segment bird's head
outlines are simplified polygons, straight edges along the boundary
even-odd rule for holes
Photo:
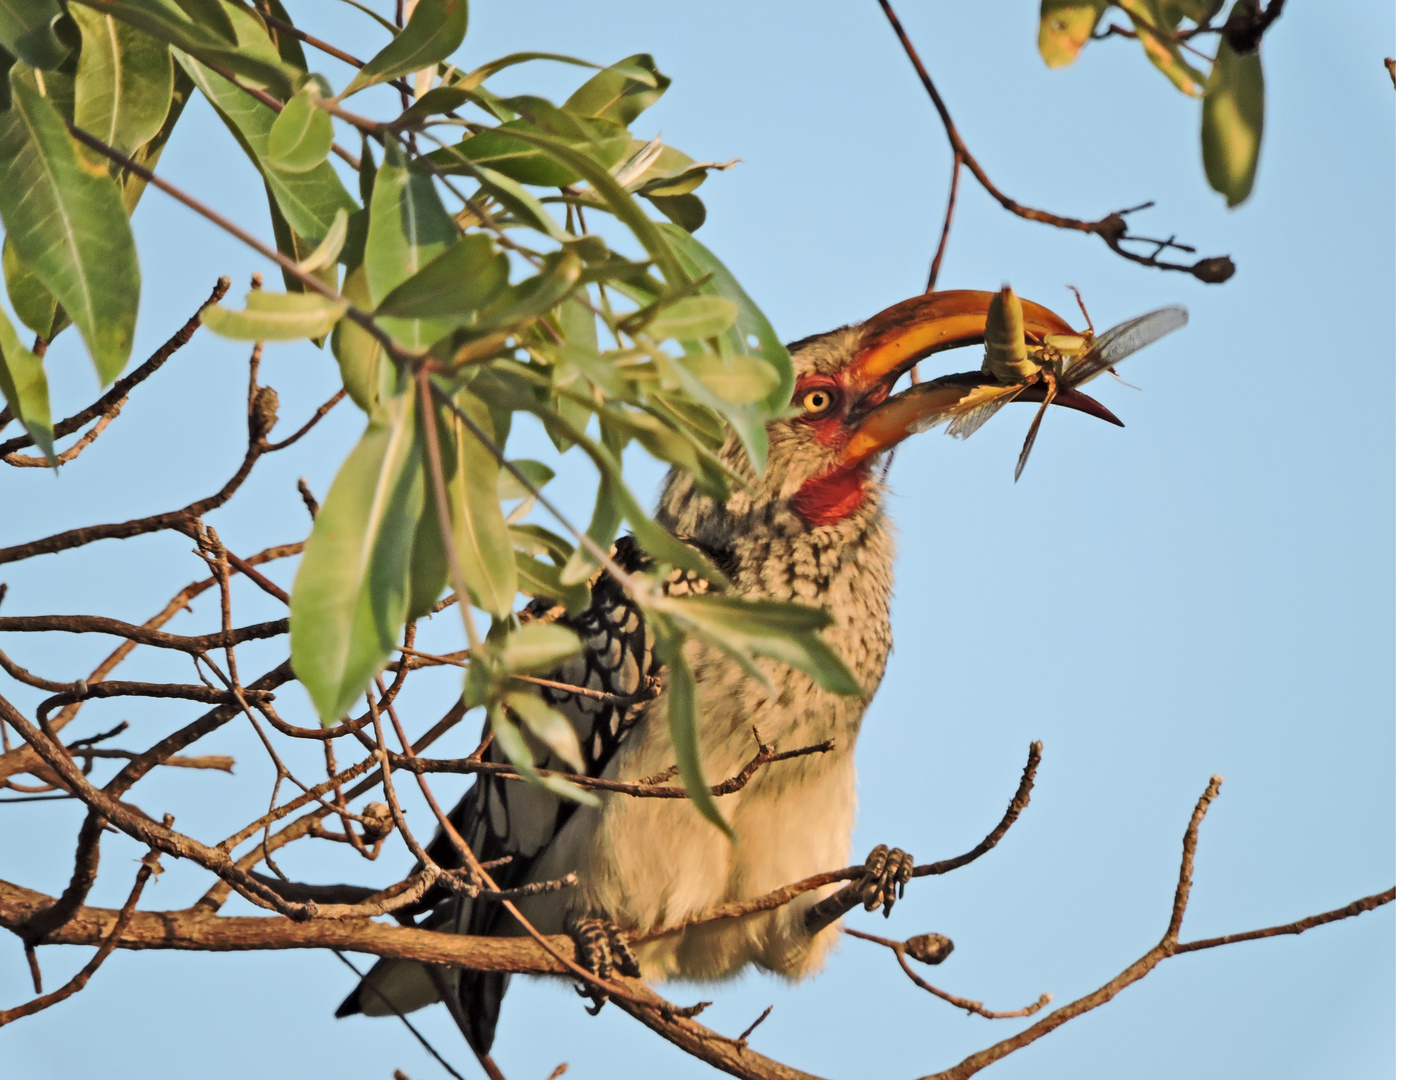
[[[792,509],[810,526],[829,525],[851,516],[867,501],[876,459],[909,437],[950,417],[956,405],[986,378],[978,371],[942,377],[895,392],[897,381],[921,359],[939,351],[982,343],[993,292],[958,290],[928,294],[900,302],[859,325],[808,338],[791,346],[796,376],[793,416],[773,423],[770,433],[770,478],[789,499]],[[1060,316],[1042,306],[1022,300],[1025,332],[1031,344],[1039,344],[1047,334],[1077,334]],[[1066,390],[1052,402],[1110,420],[1115,418],[1089,396]],[[1042,387],[1036,385],[1015,400],[1041,400]]]
[[[790,415],[769,424],[769,451],[764,475],[722,507],[698,492],[686,474],[678,471],[667,484],[661,507],[664,520],[678,532],[706,543],[723,543],[740,528],[740,518],[755,518],[760,526],[776,528],[787,521],[804,530],[855,523],[879,511],[879,500],[874,472],[879,458],[904,440],[947,419],[964,396],[991,379],[980,371],[946,376],[896,391],[898,380],[922,359],[940,351],[982,343],[993,292],[957,290],[931,293],[900,302],[861,323],[804,339],[790,345],[796,379]],[[1046,334],[1077,334],[1060,316],[1042,306],[1023,299],[1024,330],[1031,345],[1040,344]],[[1062,391],[1052,402],[1120,423],[1097,402],[1075,391]],[[721,453],[742,473],[748,469],[741,447],[732,438]],[[1041,385],[1013,399],[1041,401]]]

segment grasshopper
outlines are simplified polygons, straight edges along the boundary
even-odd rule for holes
[[[947,433],[962,439],[971,436],[1004,405],[1040,387],[1045,388],[1039,409],[1028,431],[1015,470],[1015,481],[1022,475],[1047,409],[1060,392],[1073,391],[1135,352],[1187,323],[1189,314],[1181,305],[1162,308],[1122,323],[1097,338],[1093,329],[1077,334],[1047,333],[1038,344],[1028,343],[1021,300],[1006,284],[990,303],[985,329],[981,381],[951,410]]]

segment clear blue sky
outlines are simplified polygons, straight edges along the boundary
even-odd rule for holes
[[[852,925],[894,937],[940,930],[958,949],[932,976],[946,990],[1011,1009],[1048,990],[1061,1004],[1103,983],[1157,940],[1167,920],[1184,823],[1211,773],[1227,778],[1203,831],[1186,934],[1199,937],[1280,923],[1386,888],[1393,880],[1393,408],[1394,96],[1380,61],[1394,50],[1391,4],[1292,5],[1265,41],[1268,112],[1261,175],[1251,201],[1232,213],[1205,185],[1198,159],[1198,105],[1176,93],[1129,42],[1099,42],[1071,70],[1047,71],[1034,49],[1038,2],[899,3],[898,7],[975,154],[1010,195],[1056,212],[1091,217],[1155,198],[1131,225],[1236,258],[1238,276],[1218,287],[1120,262],[1097,241],[1006,217],[966,176],[941,287],[994,288],[1003,282],[1077,320],[1066,283],[1079,284],[1099,328],[1169,302],[1189,307],[1190,326],[1121,367],[1140,392],[1103,380],[1095,392],[1128,423],[1122,431],[1069,414],[1050,417],[1021,484],[1010,478],[1030,409],[1009,409],[966,444],[932,433],[903,447],[890,477],[899,545],[893,662],[861,735],[858,855],[885,841],[932,860],[968,849],[1001,815],[1033,738],[1047,746],[1032,806],[999,849],[960,874],[915,883],[890,920],[855,914]],[[649,51],[676,83],[637,126],[704,160],[744,159],[703,189],[711,214],[700,235],[733,269],[787,340],[863,318],[921,289],[943,211],[950,162],[937,117],[874,4],[480,2],[457,60],[464,68],[517,49],[559,50],[602,62]],[[1116,1000],[985,1073],[997,1077],[1388,1078],[1393,1070],[1393,908],[1302,935],[1174,959]],[[88,1075],[234,1077],[444,1075],[394,1021],[332,1020],[350,978],[328,954],[117,954],[79,997],[0,1035],[5,1075],[32,1080]],[[0,544],[177,506],[219,486],[242,447],[244,350],[204,334],[144,388],[103,440],[58,479],[37,469],[1,477]],[[912,987],[880,948],[848,940],[819,979],[795,988],[758,975],[677,997],[716,1001],[703,1019],[732,1034],[773,1003],[754,1047],[825,1076],[909,1077],[941,1069],[1021,1025],[966,1016]],[[510,1080],[536,1080],[567,1060],[574,1078],[701,1077],[710,1072],[612,1009],[591,1020],[565,988],[516,979],[507,1000],[495,1053]],[[90,610],[140,622],[200,569],[184,541],[163,536],[5,568],[7,614]],[[145,282],[137,354],[149,352],[194,309],[217,276],[271,268],[152,191],[135,217]],[[239,552],[302,536],[308,526],[292,478],[323,492],[361,425],[347,405],[283,460],[268,463],[215,525]],[[136,801],[206,839],[251,818],[268,795],[269,769],[248,734],[232,723],[200,748],[239,756],[228,803],[193,803],[226,783],[172,772],[145,783]],[[198,99],[161,163],[162,173],[263,234],[267,217],[249,166]],[[78,806],[5,806],[0,876],[53,892],[68,878]],[[338,385],[330,358],[303,345],[269,349],[264,369],[292,426]],[[379,864],[353,866],[337,851],[292,849],[282,865],[305,880],[389,882],[408,860],[390,847]],[[369,20],[332,0],[294,0],[297,20],[365,57],[382,41]],[[180,720],[183,710],[130,703],[90,706],[82,734],[128,718],[139,746]],[[97,649],[58,639],[5,646],[53,679],[82,675]],[[92,397],[92,376],[71,332],[52,352],[61,415]],[[140,851],[110,836],[94,903],[120,904]],[[200,875],[172,862],[143,905],[181,908],[205,888]],[[503,80],[504,89],[564,96],[581,76],[540,64]],[[0,1004],[29,995],[18,941],[0,936]],[[416,1019],[467,1076],[475,1066],[442,1013]],[[590,506],[569,460],[551,490],[584,517]],[[406,707],[422,728],[454,691],[443,681]],[[42,959],[55,986],[89,951],[46,949]],[[241,593],[243,618],[275,617],[275,605]],[[660,471],[638,461],[634,481],[649,498]],[[160,657],[132,671],[189,678]],[[174,626],[209,628],[208,605]]]

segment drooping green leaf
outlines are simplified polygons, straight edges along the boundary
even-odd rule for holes
[[[681,782],[692,802],[703,816],[733,840],[733,829],[723,815],[704,774],[699,735],[698,697],[694,674],[685,656],[684,637],[671,621],[648,612],[647,617],[655,630],[656,651],[668,668],[667,685],[667,707],[668,721]]]
[[[194,89],[194,84],[184,70],[175,66],[173,73],[171,97],[167,113],[158,132],[130,154],[135,161],[149,171],[155,170],[162,153]],[[135,173],[124,172],[119,177],[124,205],[130,217],[145,190],[147,182]]]
[[[0,256],[8,295],[17,316],[24,325],[38,335],[47,338],[54,322],[57,304],[52,295],[36,275],[19,257],[8,237],[3,243],[3,252]]]
[[[305,173],[325,162],[332,146],[334,134],[331,116],[315,103],[316,87],[310,84],[289,100],[270,126],[268,139],[269,163],[273,168],[290,173]]]
[[[399,632],[408,615],[412,542],[425,495],[420,456],[416,451],[414,392],[409,391],[384,406],[342,466],[322,506],[299,565],[290,600],[291,653],[295,672],[307,689],[324,725],[336,723],[357,701],[397,644]]]
[[[400,284],[413,276],[459,239],[461,234],[441,203],[430,174],[408,161],[396,142],[389,139],[384,160],[378,170],[370,210],[364,262],[372,302],[378,305]],[[431,320],[386,318],[378,323],[404,347],[418,351],[428,347],[455,327],[454,319]]]
[[[212,105],[250,158],[263,175],[293,233],[303,239],[316,241],[326,235],[340,209],[353,214],[359,207],[344,187],[332,165],[325,160],[308,171],[294,172],[281,168],[272,160],[269,142],[276,115],[272,110],[205,66],[179,55],[178,60]],[[260,38],[269,49],[273,47],[261,33]]]
[[[720,260],[707,248],[682,228],[661,225],[661,232],[690,277],[695,281],[709,274],[709,279],[698,291],[703,295],[725,297],[738,306],[738,315],[722,338],[736,354],[752,353],[762,358],[778,372],[779,384],[760,407],[766,416],[777,416],[790,405],[794,386],[794,372],[790,354],[778,338],[766,317]]]
[[[126,155],[158,134],[168,113],[173,91],[173,67],[169,46],[111,16],[77,5],[70,10],[83,38],[75,82],[74,124]]]
[[[464,39],[468,24],[468,0],[420,0],[405,27],[396,38],[365,64],[339,97],[345,98],[369,85],[390,80],[423,68],[433,66],[448,57]]]
[[[435,493],[436,477],[424,410],[417,408],[418,439],[426,494],[412,540],[412,552],[410,560],[410,594],[408,604],[408,621],[420,618],[432,610],[450,582],[450,561],[447,555],[439,501]],[[442,471],[441,482],[449,487],[458,464],[453,437],[438,415],[434,422]]]
[[[64,15],[56,0],[0,0],[0,46],[30,66],[42,69],[57,68],[67,57],[70,50],[55,34],[54,25]]]
[[[689,370],[712,395],[728,405],[750,405],[763,400],[777,387],[779,380],[776,369],[761,358],[747,353],[724,358],[710,351],[690,352],[677,360],[676,364]]]
[[[524,691],[510,691],[504,695],[504,703],[539,740],[568,765],[571,771],[581,773],[586,771],[576,731],[566,717],[536,694]]]
[[[104,386],[117,377],[127,360],[132,346],[140,283],[136,252],[122,199],[114,182],[106,174],[95,175],[83,167],[60,114],[15,68],[11,72],[12,107],[0,116],[0,216],[15,251],[61,305],[78,328]]]
[[[210,305],[201,311],[201,323],[221,336],[244,341],[286,341],[319,337],[331,331],[348,307],[345,300],[333,300],[314,292],[294,293],[281,293],[253,290],[246,295],[245,311],[236,311],[217,305]]]
[[[382,346],[372,335],[345,316],[335,326],[332,333],[332,350],[338,362],[344,387],[357,405],[371,416],[380,406],[380,402],[390,396],[393,370]],[[366,279],[366,265],[360,265],[345,275],[341,294],[351,305],[365,311],[373,307]]]
[[[1049,68],[1061,68],[1074,62],[1109,4],[1109,0],[1041,0],[1038,42],[1039,53]]]
[[[568,98],[563,107],[564,111],[587,117],[610,120],[627,127],[663,94],[672,81],[657,70],[652,55],[638,54],[626,58],[597,73]]]
[[[648,325],[651,334],[661,339],[673,338],[681,342],[715,337],[725,333],[734,323],[738,313],[738,305],[721,295],[683,297],[659,309]]]
[[[476,233],[457,241],[421,268],[417,273],[394,288],[377,307],[378,316],[394,315],[406,318],[448,318],[467,323],[484,307],[498,297],[508,284],[509,262],[507,255],[498,251],[491,237],[484,233]]]
[[[747,652],[781,661],[811,676],[822,689],[840,695],[856,695],[863,691],[856,677],[819,635],[818,631],[831,624],[832,618],[824,610],[790,603],[713,595],[690,597],[668,597],[655,600],[654,605],[706,634],[717,643],[735,653]]]
[[[446,478],[458,565],[465,578],[465,585],[480,607],[502,620],[511,614],[518,585],[516,559],[496,489],[499,467],[497,456],[458,421],[453,425],[457,464],[453,477]],[[455,396],[458,408],[486,434],[494,429],[488,406],[466,391]]]
[[[533,674],[551,670],[582,651],[581,643],[572,631],[561,625],[543,622],[527,622],[508,636],[499,653],[500,664],[509,674]]]
[[[525,780],[533,785],[550,791],[562,798],[593,807],[600,805],[600,800],[590,792],[581,789],[561,778],[554,776],[544,777],[537,772],[533,755],[519,730],[507,716],[502,706],[496,703],[490,709],[490,725],[496,742],[505,757]]]
[[[1264,115],[1264,85],[1260,52],[1238,54],[1223,36],[1216,54],[1215,63],[1203,103],[1201,133],[1203,163],[1208,181],[1213,189],[1224,195],[1230,208],[1241,204],[1250,194],[1256,177]]]
[[[14,416],[22,425],[52,466],[58,468],[53,446],[53,433],[47,381],[41,359],[24,347],[5,313],[0,308],[0,391]]]

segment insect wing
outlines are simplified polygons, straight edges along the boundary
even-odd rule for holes
[[[955,404],[946,433],[958,439],[967,439],[994,415],[1004,405],[1027,387],[1026,382],[1015,385],[980,385]]]
[[[1089,351],[1070,365],[1062,375],[1061,382],[1064,387],[1073,388],[1082,385],[1139,350],[1188,323],[1188,312],[1183,306],[1172,306],[1154,311],[1120,324],[1100,336]]]

